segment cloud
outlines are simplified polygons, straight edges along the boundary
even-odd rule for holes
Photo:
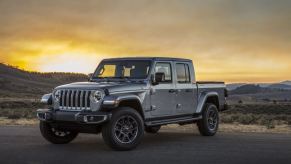
[[[105,0],[89,0],[85,1],[75,0],[48,1],[44,0],[8,0],[0,2],[0,33],[1,37],[0,44],[0,61],[15,64],[21,63],[26,68],[30,65],[29,69],[39,69],[41,64],[37,59],[58,54],[66,54],[70,53],[91,56],[97,55],[98,57],[115,56],[166,56],[192,58],[197,66],[198,74],[203,79],[214,79],[230,81],[269,81],[290,79],[291,75],[287,75],[291,67],[290,61],[291,57],[291,18],[291,2],[287,0],[280,0],[276,1],[268,0],[263,1],[259,0],[205,0],[201,1],[185,0],[143,0],[137,1],[125,0],[121,1]],[[277,76],[279,71],[282,76]],[[28,64],[29,60],[34,64]]]

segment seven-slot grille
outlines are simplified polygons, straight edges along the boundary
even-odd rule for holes
[[[60,90],[59,108],[61,110],[90,110],[90,97],[91,91],[89,90]]]

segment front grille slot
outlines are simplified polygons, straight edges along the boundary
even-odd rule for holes
[[[72,90],[64,89],[66,90],[61,90],[60,93],[61,94],[59,102],[59,109],[62,110],[68,110],[72,111],[77,110],[90,110],[90,99],[91,91],[89,90]]]

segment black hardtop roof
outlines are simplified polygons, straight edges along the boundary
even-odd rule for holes
[[[179,61],[188,62],[192,62],[192,60],[183,58],[179,58],[165,57],[124,57],[120,58],[110,58],[104,59],[104,61],[113,60],[147,60],[162,61]]]

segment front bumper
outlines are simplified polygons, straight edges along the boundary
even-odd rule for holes
[[[37,112],[37,116],[39,120],[43,121],[47,121],[51,122],[58,121],[75,122],[85,124],[100,124],[107,121],[111,118],[111,113],[107,112],[97,112],[81,111],[75,112],[77,111],[66,111],[47,109],[38,109]]]

